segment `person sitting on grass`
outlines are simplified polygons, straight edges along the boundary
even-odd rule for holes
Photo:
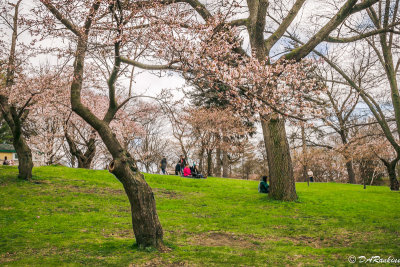
[[[183,170],[183,176],[186,177],[192,177],[191,171],[188,164],[186,164],[185,168]]]
[[[259,193],[269,193],[269,186],[267,182],[267,176],[262,176],[262,180],[259,185],[258,189]]]
[[[198,171],[196,163],[195,164],[194,162],[192,167],[190,167],[191,173],[193,178],[205,178],[203,174],[202,174]]]
[[[3,165],[10,165],[10,163],[7,158],[7,156],[5,156],[3,163]]]

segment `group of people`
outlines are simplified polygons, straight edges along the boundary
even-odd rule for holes
[[[13,161],[11,161],[13,160],[9,161],[6,155],[5,157],[2,165],[12,165],[10,166],[14,165]]]
[[[205,176],[199,172],[199,171],[195,162],[191,167],[187,162],[187,161],[183,155],[180,155],[180,157],[175,167],[175,175],[179,175],[184,177],[193,178],[205,178]],[[160,163],[161,170],[163,174],[167,174],[166,167],[167,169],[167,162],[166,157],[163,157]]]
[[[180,175],[184,177],[193,178],[206,178],[198,171],[197,166],[194,162],[192,166],[189,166],[188,162],[187,161],[183,155],[180,155],[180,157],[175,167],[175,175]],[[267,176],[262,176],[261,180],[258,187],[258,191],[261,193],[269,193],[269,185],[267,181]],[[166,174],[167,162],[166,157],[163,157],[160,163],[161,170],[163,174]],[[313,182],[313,173],[310,169],[307,174],[308,174],[310,182]]]

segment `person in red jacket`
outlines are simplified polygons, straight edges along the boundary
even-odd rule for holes
[[[189,167],[190,166],[186,164],[185,168],[183,170],[183,176],[186,177],[191,177],[191,171]]]

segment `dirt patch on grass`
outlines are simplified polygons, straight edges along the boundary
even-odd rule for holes
[[[172,199],[179,199],[183,197],[182,194],[176,192],[172,190],[170,190],[159,188],[153,188],[152,190],[154,194],[158,197]]]
[[[234,234],[235,233],[217,232],[212,232],[206,233],[197,234],[188,239],[189,244],[194,245],[201,246],[216,247],[221,246],[236,247],[248,249],[254,249],[256,246],[257,240],[252,238],[252,237]]]
[[[113,229],[116,230],[110,233],[105,233],[103,228],[103,236],[107,238],[124,239],[133,239],[134,237],[133,230],[131,229]]]
[[[0,255],[0,263],[6,263],[11,262],[16,260],[16,253],[11,252],[10,254],[10,252],[6,252],[5,254]]]
[[[200,265],[190,264],[185,261],[181,261],[175,262],[171,261],[167,261],[161,258],[154,258],[144,263],[138,264],[132,264],[128,266],[133,267],[138,267],[157,266],[165,266],[169,267],[176,266],[198,266]]]
[[[367,233],[354,233],[346,231],[339,231],[333,236],[322,236],[320,237],[303,235],[284,237],[280,240],[286,240],[291,242],[295,245],[309,246],[314,248],[339,247],[349,247],[353,246],[353,243],[361,240],[368,241]]]
[[[89,194],[104,195],[120,195],[124,194],[124,193],[123,189],[117,189],[105,187],[90,187],[74,185],[56,185],[57,188],[67,190],[68,192],[79,193]]]
[[[315,248],[319,248],[324,247],[327,245],[323,242],[325,241],[319,238],[310,236],[300,235],[298,236],[294,236],[282,238],[281,241],[285,241],[286,240],[291,242],[295,245],[301,245],[310,246]]]

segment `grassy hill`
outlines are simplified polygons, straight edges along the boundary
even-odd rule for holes
[[[375,256],[400,258],[400,193],[392,192],[386,187],[369,187],[364,191],[360,185],[325,183],[314,183],[309,187],[304,183],[297,183],[299,202],[291,203],[272,201],[257,192],[258,182],[217,178],[209,178],[205,180],[187,179],[178,177],[146,174],[146,179],[155,193],[159,217],[165,233],[165,242],[171,251],[165,253],[149,250],[138,250],[134,245],[129,203],[120,183],[106,171],[83,170],[60,167],[42,167],[34,169],[34,183],[18,181],[16,167],[0,167],[0,265],[81,265],[152,266],[169,265],[190,266],[221,265],[232,266],[299,265],[347,265],[349,255],[370,257]]]

